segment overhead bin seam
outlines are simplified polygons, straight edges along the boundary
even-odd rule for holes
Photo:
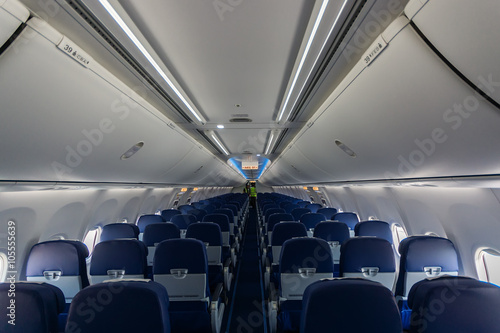
[[[90,70],[96,77],[101,79],[112,87],[117,90],[117,92],[128,98],[141,108],[143,112],[155,118],[168,126],[168,124],[171,120],[152,106],[137,93],[110,73],[101,65],[97,62],[95,62],[92,67],[83,67],[86,69]],[[36,17],[32,17],[26,24],[29,27],[38,35],[45,39],[52,45],[56,46],[64,39],[64,35],[63,35],[52,27],[46,22]],[[179,134],[190,143],[194,146],[199,147],[200,143],[192,137],[188,135],[185,131],[179,128],[172,128],[169,126],[170,129]],[[235,176],[239,176],[238,173],[230,168],[227,164],[220,160],[217,160],[221,166],[225,167],[227,172]],[[207,149],[204,146],[201,150],[206,157],[213,157],[213,154]]]
[[[471,88],[478,94],[498,109],[500,109],[500,104],[491,97],[469,79],[442,54],[423,33],[412,20],[410,23],[411,26],[423,41],[443,62],[452,71]]]
[[[351,71],[346,76],[342,82],[337,87],[330,96],[323,104],[313,116],[309,119],[308,123],[312,122],[314,124],[335,102],[351,85],[365,70],[369,66],[374,63],[377,57],[388,47],[391,42],[410,22],[403,14],[387,27],[385,31],[381,33],[379,37],[373,42],[365,53]],[[268,171],[272,169],[291,147],[296,142],[312,127],[304,126],[283,151],[281,155],[277,157],[268,168]],[[383,40],[386,44],[379,53],[368,62],[362,60],[376,47],[379,40]]]

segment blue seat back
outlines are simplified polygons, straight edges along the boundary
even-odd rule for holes
[[[222,233],[220,228],[218,224],[210,222],[201,222],[199,223],[191,224],[188,228],[186,234],[186,238],[193,238],[202,241],[206,245],[208,264],[211,265],[217,265],[221,264],[222,260],[222,248],[223,244]]]
[[[292,211],[297,208],[300,208],[300,206],[296,204],[295,204],[291,203],[293,204],[287,205],[283,208],[287,214],[288,212],[290,215]]]
[[[149,247],[159,243],[164,240],[176,238],[180,238],[180,230],[178,226],[171,222],[165,222],[161,223],[152,224],[147,226],[144,233],[143,240],[144,244]]]
[[[361,333],[370,332],[399,333],[403,331],[399,311],[395,299],[390,290],[378,283],[370,280],[350,278],[343,278],[318,281],[308,286],[304,292],[300,329],[300,333],[311,333],[324,332],[327,327],[329,332],[338,333]]]
[[[186,230],[189,225],[197,222],[197,218],[193,215],[187,214],[181,214],[172,216],[170,221],[176,225],[182,230]]]
[[[292,210],[291,213],[293,216],[295,221],[300,221],[300,219],[304,214],[312,212],[308,209],[306,208],[296,208]]]
[[[279,263],[280,296],[288,300],[301,300],[305,288],[312,283],[325,278],[332,278],[334,271],[334,263],[328,243],[321,239],[304,237],[300,238],[289,239],[283,243]]]
[[[208,276],[208,262],[205,244],[198,239],[173,239],[164,241],[159,244],[156,249],[153,266],[153,272],[154,280],[165,286],[169,295],[171,301],[201,301],[208,302],[210,295]]]
[[[140,233],[144,233],[146,226],[152,224],[165,222],[165,221],[161,215],[147,214],[148,215],[143,215],[138,218],[137,224]]]
[[[92,255],[90,267],[90,274],[93,284],[99,283],[111,279],[131,278],[141,279],[146,277],[147,271],[147,255],[148,251],[146,246],[141,241],[128,239],[118,239],[116,240],[111,240],[98,243],[95,247]]]
[[[307,214],[303,214],[300,218],[299,221],[306,226],[306,229],[311,231],[311,235],[309,236],[312,236],[312,232],[317,224],[321,222],[326,220],[326,218],[323,214],[319,213],[305,213]]]
[[[207,211],[203,209],[193,209],[188,212],[188,214],[194,215],[196,218],[198,222],[200,222],[202,221],[204,216],[207,215]]]
[[[278,264],[280,256],[282,246],[285,241],[297,237],[307,237],[307,231],[304,225],[300,223],[294,222],[283,222],[276,224],[273,230],[271,240],[271,248],[272,264]]]
[[[65,298],[63,292],[52,284],[43,283],[17,282],[15,283],[0,283],[0,331],[4,333],[15,333],[19,332],[28,333],[47,333],[58,332],[58,315],[65,310]],[[11,303],[12,299],[16,303]]]
[[[478,332],[496,332],[500,326],[500,319],[498,311],[500,307],[500,288],[496,285],[461,276],[444,276],[437,278],[423,280],[414,284],[409,293],[408,304],[412,312],[410,326],[410,332],[435,333]]]
[[[87,270],[86,259],[89,255],[86,245],[79,241],[63,240],[55,240],[38,243],[33,246],[28,256],[26,271],[26,276],[28,281],[46,282],[58,287],[63,291],[67,302],[70,302],[76,293],[89,285]]]
[[[332,207],[326,207],[318,209],[317,213],[322,213],[327,219],[328,220],[332,220],[333,214],[334,216],[337,212],[337,209]]]
[[[336,266],[338,272],[338,267],[340,260],[340,251],[342,243],[350,237],[349,229],[346,224],[341,222],[327,221],[323,221],[318,223],[314,229],[313,236],[325,240],[330,246],[334,263]]]
[[[334,215],[333,214],[332,220],[338,221],[347,224],[350,230],[354,230],[356,225],[359,221],[359,219],[356,213],[350,212],[341,212]]]
[[[69,310],[65,332],[95,333],[102,332],[137,332],[160,333],[170,333],[169,297],[164,287],[156,282],[147,280],[141,281],[118,281],[95,284],[84,289],[76,295]],[[93,306],[88,304],[89,300],[93,300]]]
[[[147,262],[148,266],[153,266],[153,260],[157,245],[162,241],[170,239],[174,239],[181,238],[181,232],[178,226],[171,222],[165,222],[163,223],[159,223],[148,225],[145,230],[143,237],[144,244],[148,247],[148,251]]]
[[[312,213],[317,213],[320,208],[322,208],[322,205],[317,203],[312,203],[307,205],[304,207],[310,209]]]
[[[392,233],[390,226],[387,222],[375,220],[369,221],[363,221],[356,224],[355,229],[355,236],[373,236],[385,239],[386,240],[393,244],[393,240]]]
[[[341,247],[340,266],[340,276],[347,277],[356,277],[363,278],[378,282],[382,284],[392,291],[393,289],[396,276],[396,267],[394,253],[392,246],[387,240],[375,237],[355,237],[344,241]]]
[[[181,214],[183,213],[180,210],[176,209],[166,209],[161,211],[161,215],[164,219],[166,221],[171,221],[171,218],[176,215]]]
[[[112,223],[103,226],[100,236],[100,241],[104,241],[123,238],[131,238],[138,239],[140,231],[138,226],[133,224],[125,223]]]
[[[395,293],[398,296],[407,297],[409,291],[415,283],[428,277],[435,277],[443,275],[458,275],[458,258],[455,247],[449,239],[431,236],[411,236],[401,241],[399,246],[400,260],[399,272],[397,282]]]
[[[189,214],[189,212],[196,208],[193,206],[188,204],[184,204],[177,207],[178,210],[181,211],[182,214]]]

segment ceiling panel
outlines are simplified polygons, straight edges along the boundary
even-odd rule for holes
[[[172,0],[166,1],[144,0],[139,2],[119,1],[127,13],[193,101],[211,123],[226,123],[232,113],[247,113],[256,122],[269,122],[278,107],[301,41],[297,36],[303,36],[314,2],[303,0],[290,1],[286,0],[275,1],[257,0],[243,2],[236,6],[219,7],[218,2],[193,0]],[[238,109],[235,104],[242,105]]]
[[[217,130],[216,132],[224,144],[232,154],[250,153],[255,154],[263,154],[269,133],[269,129],[227,129]]]

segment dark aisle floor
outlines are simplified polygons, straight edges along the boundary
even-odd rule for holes
[[[267,332],[267,319],[263,314],[263,285],[261,279],[262,274],[261,270],[260,253],[258,245],[257,232],[257,213],[255,209],[250,208],[246,229],[242,244],[242,251],[236,272],[236,280],[233,287],[232,294],[232,305],[227,309],[228,313],[227,326],[225,332],[234,333],[254,333]]]

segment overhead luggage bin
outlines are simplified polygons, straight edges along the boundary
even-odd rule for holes
[[[11,0],[0,0],[0,49],[2,49],[5,44],[22,24],[26,22],[29,17],[30,13],[22,4],[17,1]]]
[[[462,0],[445,1],[441,0],[411,0],[407,5],[404,12],[406,16],[412,20],[416,26],[436,49],[462,74],[485,93],[496,101],[500,103],[500,69],[497,62],[500,57],[500,22],[499,18],[500,10],[500,2],[495,0],[470,1]]]
[[[280,185],[280,170],[308,170],[311,164],[330,175],[329,182],[386,180],[397,184],[400,179],[495,174],[500,172],[497,150],[498,137],[497,130],[500,125],[500,114],[497,108],[480,96],[448,67],[419,36],[406,17],[401,16],[392,23],[375,41],[360,60],[278,158],[262,176],[261,181],[267,185]],[[325,183],[325,178],[320,172],[308,173],[308,183]],[[300,172],[291,172],[292,178],[301,180]],[[348,154],[350,148],[355,154]]]
[[[0,134],[0,152],[3,162],[0,171],[4,179],[19,179],[43,181],[83,181],[121,183],[145,182],[150,183],[199,185],[240,184],[244,179],[226,163],[219,160],[132,89],[121,82],[80,47],[39,18],[34,17],[27,21],[25,28],[0,58],[0,98],[2,102],[1,122],[8,125]],[[208,174],[214,176],[202,178]]]

